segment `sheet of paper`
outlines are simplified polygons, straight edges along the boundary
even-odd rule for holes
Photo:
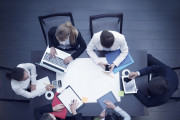
[[[110,75],[114,77],[111,77],[102,72],[104,69],[92,62],[93,61],[89,58],[79,58],[75,60],[70,64],[67,72],[63,74],[57,73],[56,75],[56,79],[62,80],[62,88],[58,89],[58,93],[59,92],[69,85],[73,88],[80,97],[84,97],[85,95],[88,99],[88,102],[94,102],[103,95],[110,91],[112,91],[118,101],[120,101],[120,97],[118,95],[118,91],[120,91],[120,83],[119,74],[114,74],[113,71]],[[105,58],[101,58],[101,61],[107,62]]]
[[[82,97],[82,101],[83,103],[87,103],[88,99],[87,97]]]
[[[77,100],[78,104],[79,103],[77,107],[77,110],[83,103],[79,97],[77,95],[71,88],[72,87],[67,87],[69,88],[66,88],[57,96],[64,105],[68,110],[71,114],[72,113],[70,109],[70,106],[69,103],[70,105],[72,100]]]
[[[46,84],[50,84],[50,82],[48,76],[43,78],[42,78],[38,80],[37,79],[36,88],[37,89],[45,88]]]
[[[124,97],[124,91],[119,91],[118,94],[120,97]]]

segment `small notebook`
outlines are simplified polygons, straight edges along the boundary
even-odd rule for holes
[[[106,104],[103,102],[106,100],[108,100],[112,102],[113,103],[114,103],[118,102],[113,93],[112,92],[111,90],[110,92],[109,92],[98,99],[97,100],[97,101],[101,107],[102,109],[106,109]]]
[[[124,60],[118,65],[120,66],[115,67],[113,71],[115,73],[116,73],[130,65],[134,63],[134,61],[129,53],[128,54]],[[105,55],[107,60],[109,64],[112,64],[115,59],[120,55],[121,51],[120,49],[109,53],[108,53]]]
[[[54,112],[50,113],[53,114],[57,117],[60,118],[65,119],[67,113],[67,109],[65,107],[61,110],[63,111],[58,112]],[[55,93],[55,95],[52,102],[52,107],[53,107],[59,104],[63,104],[61,102],[57,97],[57,95],[60,93]]]
[[[83,102],[82,101],[75,91],[74,91],[70,85],[66,87],[63,91],[59,93],[60,94],[56,96],[59,98],[59,99],[64,105],[68,110],[71,114],[72,113],[70,109],[70,105],[72,100],[77,100],[78,104],[79,103],[77,107],[77,111],[78,110],[83,106]]]

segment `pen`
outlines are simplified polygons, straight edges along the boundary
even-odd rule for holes
[[[102,72],[111,77],[114,78],[114,77],[107,73],[103,71]]]
[[[54,86],[53,85],[44,83],[44,84],[54,88]]]

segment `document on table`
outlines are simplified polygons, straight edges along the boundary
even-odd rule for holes
[[[37,81],[36,85],[36,89],[40,89],[45,88],[46,84],[50,84],[50,82],[48,76],[45,77],[38,80]]]
[[[70,107],[71,101],[76,100],[77,100],[78,106],[77,105],[77,110],[81,108],[79,107],[82,107],[83,103],[80,98],[77,94],[71,87],[72,86],[67,86],[61,93],[60,92],[58,96],[57,96],[59,99],[64,105],[68,110],[71,114],[72,113],[70,109]]]

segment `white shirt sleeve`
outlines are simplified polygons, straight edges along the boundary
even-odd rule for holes
[[[125,37],[124,36],[120,38],[122,38],[120,45],[120,48],[121,52],[119,56],[112,62],[117,66],[125,59],[128,53],[128,47],[126,41],[125,42]]]
[[[125,120],[131,120],[131,117],[122,109],[118,106],[114,109],[119,115],[121,115],[124,119]]]
[[[98,64],[100,61],[99,57],[97,56],[95,52],[94,52],[97,39],[95,35],[97,34],[93,35],[93,36],[89,44],[88,45],[86,50],[88,54],[94,63]]]
[[[23,89],[19,89],[21,88],[17,89],[16,88],[15,93],[22,96],[26,98],[33,98],[37,96],[40,96],[46,92],[46,89],[45,88],[39,89],[37,89],[33,91],[29,92]]]
[[[30,63],[25,63],[18,65],[21,66],[23,68],[25,68],[29,70],[31,75],[31,77],[30,75],[31,81],[33,83],[30,83],[35,85],[37,81],[36,80],[37,75],[36,70],[36,66],[34,64]]]

